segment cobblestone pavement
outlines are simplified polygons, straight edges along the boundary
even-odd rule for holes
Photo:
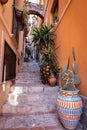
[[[23,63],[23,65],[20,72],[17,76],[15,85],[11,87],[11,90],[8,96],[7,102],[4,104],[3,109],[2,115],[0,117],[0,130],[66,130],[62,126],[58,119],[58,117],[56,109],[56,99],[58,92],[58,86],[54,87],[51,87],[47,85],[43,85],[40,80],[39,72],[39,68],[38,64],[34,61],[33,62],[27,63]]]

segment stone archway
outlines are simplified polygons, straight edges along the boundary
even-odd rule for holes
[[[29,14],[33,14],[39,16],[42,20],[44,17],[44,6],[39,4],[34,3],[26,1],[25,0],[24,5],[26,9],[29,13]]]

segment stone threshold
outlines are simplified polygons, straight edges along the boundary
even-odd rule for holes
[[[39,127],[27,128],[6,128],[0,130],[59,130],[61,129],[57,127],[59,126],[48,126],[44,127]]]
[[[0,117],[4,116],[2,117],[8,117],[15,116],[13,117],[18,116],[25,116],[38,115],[51,114],[56,114],[58,112],[54,110],[53,111],[45,112],[39,112],[27,113],[22,113],[24,114],[20,113],[0,113]]]

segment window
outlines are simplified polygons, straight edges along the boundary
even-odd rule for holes
[[[55,24],[59,23],[58,22],[58,0],[54,0],[54,2],[52,8],[52,13],[54,25]]]

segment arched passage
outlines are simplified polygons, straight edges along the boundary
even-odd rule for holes
[[[41,5],[34,3],[26,1],[25,0],[24,5],[26,9],[29,13],[29,14],[33,14],[39,16],[42,20],[44,17],[44,9],[43,5]]]

